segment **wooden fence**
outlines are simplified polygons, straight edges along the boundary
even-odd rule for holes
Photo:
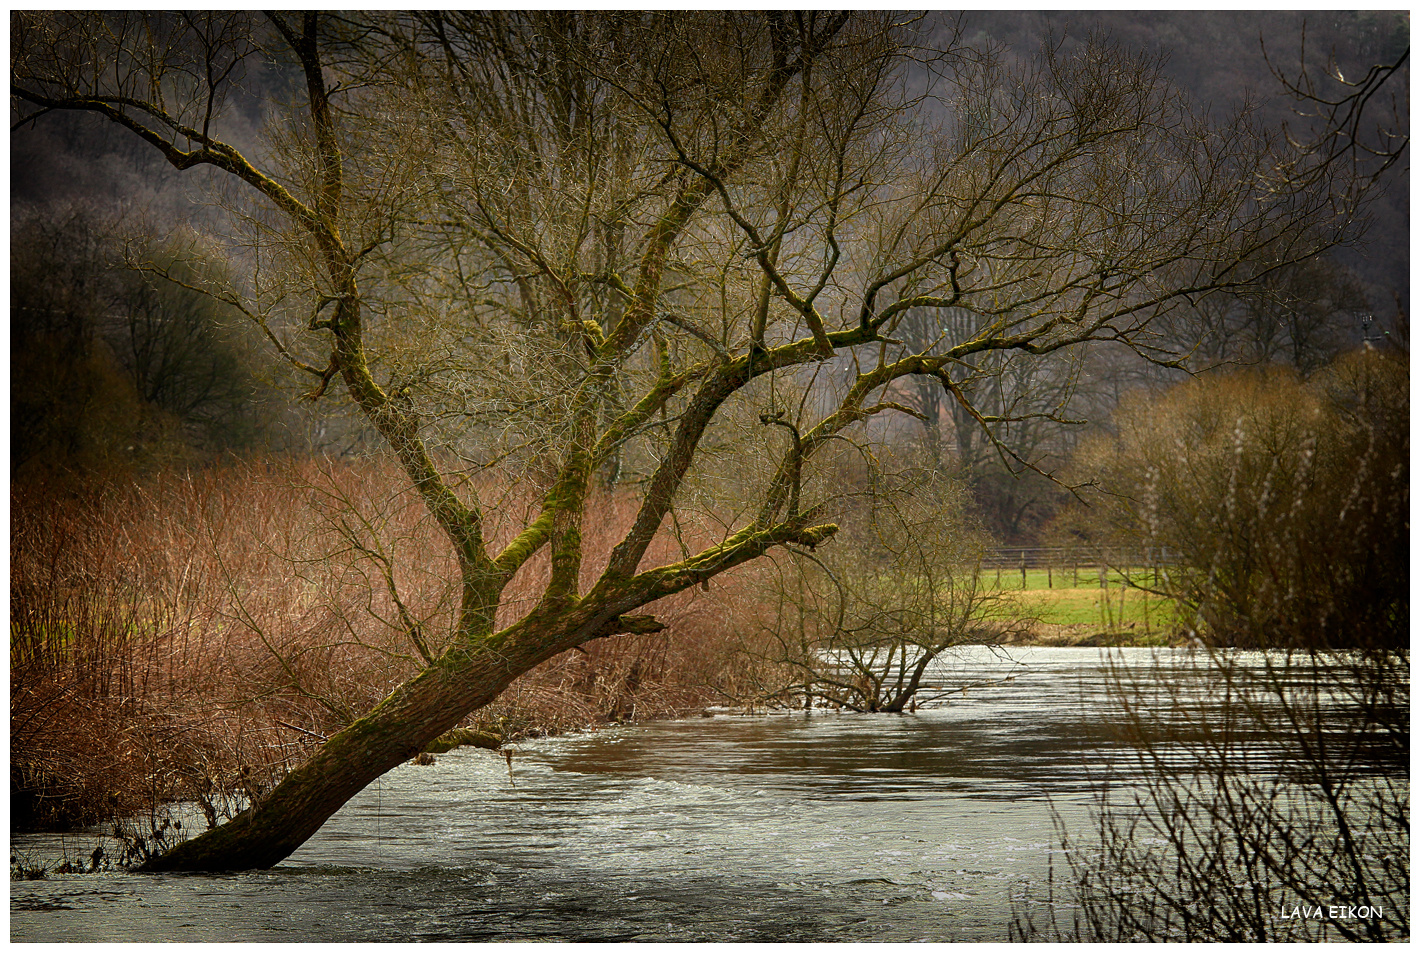
[[[1088,550],[1070,547],[999,547],[988,551],[983,561],[983,574],[994,573],[997,585],[1010,584],[1012,574],[1019,573],[1021,587],[1025,588],[1028,571],[1045,571],[1047,587],[1079,587],[1082,580],[1096,579],[1100,587],[1105,589],[1111,576],[1127,570],[1132,573],[1151,572],[1155,583],[1159,581],[1160,570],[1175,562],[1175,554],[1165,547],[1145,547],[1134,549]]]

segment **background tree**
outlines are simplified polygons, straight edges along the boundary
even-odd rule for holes
[[[23,123],[57,110],[88,110],[131,130],[178,168],[211,167],[245,188],[246,284],[217,293],[245,311],[320,398],[337,382],[385,442],[455,554],[462,597],[442,623],[410,634],[427,666],[331,739],[248,812],[148,863],[151,870],[266,867],[291,853],[356,791],[491,700],[518,674],[586,640],[662,626],[635,611],[791,543],[813,550],[837,532],[824,518],[836,487],[816,466],[824,448],[878,416],[907,410],[894,396],[899,380],[926,375],[967,405],[961,382],[984,355],[1001,351],[1035,358],[1110,343],[1165,365],[1178,357],[1160,322],[1213,292],[1243,288],[1336,242],[1364,183],[1329,139],[1320,150],[1274,141],[1244,119],[1219,125],[1193,113],[1152,61],[1096,41],[1067,56],[1051,46],[1019,69],[944,41],[925,49],[893,14],[297,15],[19,14],[12,21],[12,91]],[[287,63],[300,85],[284,111],[274,107],[269,149],[242,151],[221,136],[223,112],[249,63]],[[615,461],[620,484],[634,487],[637,515],[628,534],[603,554],[582,545],[598,474]],[[912,309],[966,308],[983,318],[973,332],[930,349],[908,347],[895,333]],[[535,601],[503,601],[514,576],[539,571],[545,581]],[[688,523],[713,530],[713,543],[675,549]],[[506,478],[476,483],[473,471],[497,464]],[[988,435],[1000,415],[973,414]]]
[[[1315,258],[1277,272],[1257,288],[1244,295],[1217,299],[1207,315],[1199,315],[1203,328],[1195,355],[1197,369],[1226,364],[1287,364],[1308,375],[1361,342],[1374,318],[1369,300],[1365,296],[1354,273],[1326,258]]]
[[[40,456],[52,456],[57,462],[95,455],[97,435],[86,432],[86,425],[102,414],[101,407],[136,403],[96,340],[109,290],[106,254],[83,209],[73,209],[59,219],[46,221],[21,215],[11,218],[10,297],[12,350],[10,403],[13,434],[10,451],[12,473],[41,464]],[[132,445],[132,431],[116,435],[124,447]]]
[[[144,257],[145,270],[124,268],[116,273],[113,305],[103,330],[119,362],[129,376],[141,400],[176,417],[190,433],[189,441],[204,449],[246,449],[259,444],[268,445],[275,426],[277,389],[262,343],[241,313],[200,290],[215,283],[226,283],[217,266],[195,247],[178,244]]]
[[[12,363],[11,402],[14,431],[11,466],[21,479],[50,479],[65,471],[105,477],[225,451],[288,447],[292,441],[280,426],[291,416],[271,360],[244,316],[197,289],[217,278],[220,269],[193,247],[168,249],[152,259],[170,278],[126,268],[119,226],[90,208],[72,207],[57,219],[26,209],[11,224],[11,309],[15,359]]]
[[[1092,375],[1080,363],[1078,353],[1038,356],[997,352],[982,355],[962,371],[957,387],[966,399],[958,400],[934,378],[908,377],[896,388],[904,405],[920,415],[921,440],[927,463],[962,480],[970,489],[986,528],[994,539],[1014,544],[1034,539],[1038,525],[1051,515],[1066,491],[1049,477],[1064,463],[1075,419],[1080,417],[1080,389],[1089,388]],[[907,314],[897,330],[897,338],[910,348],[928,351],[975,334],[987,319],[967,309],[924,309]],[[908,422],[895,435],[897,443],[916,443],[915,424]],[[978,415],[992,418],[992,423],[984,429]],[[1011,447],[1013,455],[1002,454],[997,444]]]
[[[1188,367],[1195,371],[1223,363],[1288,362],[1309,373],[1364,340],[1405,340],[1409,269],[1404,221],[1409,200],[1406,170],[1389,162],[1403,145],[1408,121],[1395,93],[1406,83],[1408,26],[1403,14],[1292,12],[1032,12],[992,11],[966,15],[966,33],[974,47],[999,42],[1010,56],[1026,56],[1046,37],[1056,37],[1063,50],[1073,50],[1093,31],[1104,31],[1137,49],[1168,51],[1164,74],[1217,116],[1239,107],[1273,128],[1291,127],[1293,136],[1321,133],[1334,105],[1356,94],[1367,95],[1375,64],[1397,64],[1400,83],[1375,92],[1374,114],[1382,121],[1355,125],[1378,189],[1365,211],[1366,241],[1277,272],[1263,287],[1198,300],[1194,311],[1174,314],[1176,350],[1192,355]],[[973,461],[972,445],[962,442],[960,463],[974,481],[975,491],[993,533],[1016,544],[1034,545],[1045,541],[1039,534],[1069,496],[1020,466],[1002,466],[988,453],[984,465]],[[1121,395],[1138,387],[1163,387],[1183,379],[1179,370],[1130,362],[1098,350],[1085,358],[1072,378],[1073,395],[1063,416],[1077,420],[1100,420],[1111,414]],[[1049,472],[1067,458],[1078,437],[1068,426],[1038,420],[1030,425],[1045,441],[1036,461]],[[1314,67],[1302,78],[1294,68],[1299,61]]]

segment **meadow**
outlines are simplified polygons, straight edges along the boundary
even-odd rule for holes
[[[1165,645],[1177,640],[1184,630],[1176,605],[1158,592],[1162,577],[1157,569],[1108,569],[1075,565],[1045,568],[986,570],[985,583],[996,591],[999,600],[990,612],[993,618],[1023,622],[1030,640],[1048,644],[1102,644]]]

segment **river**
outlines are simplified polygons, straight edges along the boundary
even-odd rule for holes
[[[540,740],[519,745],[511,766],[487,750],[463,749],[439,756],[434,766],[401,765],[355,799],[288,860],[268,871],[223,875],[137,875],[115,872],[10,882],[12,941],[496,941],[500,940],[819,941],[1006,940],[1013,895],[1066,866],[1056,852],[1052,810],[1076,829],[1087,825],[1092,785],[1127,766],[1101,713],[1108,710],[1100,651],[1032,647],[1000,653],[974,648],[944,661],[934,677],[942,685],[968,688],[914,714],[867,716],[825,712],[699,717]],[[37,857],[59,852],[57,837],[12,837],[12,847]],[[1155,653],[1133,648],[1115,656],[1144,670]],[[64,847],[85,856],[95,840],[69,835]]]

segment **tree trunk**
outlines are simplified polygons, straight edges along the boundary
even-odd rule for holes
[[[295,769],[264,798],[223,825],[202,834],[143,864],[142,871],[210,871],[255,869],[273,866],[293,853],[351,798],[387,771],[414,756],[470,712],[492,701],[515,677],[542,659],[517,659],[486,650],[466,658],[456,666],[443,660],[400,686],[376,708],[330,738],[312,758]]]
[[[657,633],[665,627],[650,615],[619,615],[613,607],[643,604],[692,584],[695,577],[674,573],[664,589],[627,587],[611,590],[603,600],[586,600],[563,611],[538,612],[502,631],[447,650],[434,664],[398,687],[373,710],[331,737],[312,758],[291,772],[268,795],[229,821],[144,862],[140,871],[224,871],[269,868],[289,856],[350,799],[390,769],[416,755],[471,712],[493,701],[514,679],[544,661],[579,644],[616,633]],[[819,541],[829,533],[810,530],[794,538]]]
[[[879,709],[882,713],[902,713],[920,689],[921,681],[929,664],[937,657],[941,649],[926,653],[914,666],[911,676],[908,682],[891,701]]]

